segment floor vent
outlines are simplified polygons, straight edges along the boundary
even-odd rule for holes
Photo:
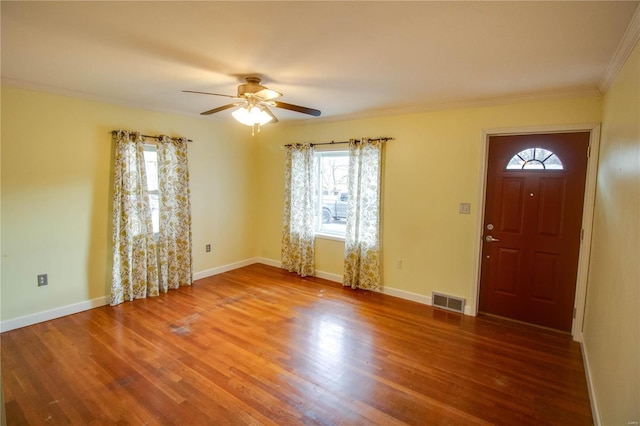
[[[441,308],[453,311],[460,313],[464,313],[465,299],[435,292],[432,292],[432,306]]]

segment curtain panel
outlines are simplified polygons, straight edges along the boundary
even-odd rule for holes
[[[315,275],[314,246],[315,239],[314,230],[314,205],[313,198],[314,190],[313,186],[314,156],[314,147],[308,144],[286,146],[285,177],[285,195],[282,238],[282,251],[281,255],[282,267],[290,272],[297,272],[301,277]]]
[[[156,248],[153,232],[145,167],[143,137],[138,133],[121,131],[114,134],[115,144],[113,221],[113,267],[110,305],[115,305],[126,301],[158,295],[158,276]]]
[[[187,155],[187,140],[183,138],[170,138],[166,136],[150,137],[158,139],[157,152],[159,205],[159,230],[156,241],[153,230],[144,151],[144,136],[137,132],[115,131],[114,197],[113,206],[113,269],[110,305],[116,305],[125,301],[159,295],[159,291],[163,291],[192,283],[192,244],[189,177]]]
[[[168,290],[192,284],[192,239],[189,176],[187,154],[187,140],[183,138],[170,138],[166,136],[161,136],[157,146],[158,166],[158,182],[160,203],[158,246],[159,244],[160,290],[164,292]]]
[[[343,280],[343,285],[358,288],[370,290],[377,290],[381,287],[379,230],[380,214],[380,179],[382,140],[378,139],[374,140],[364,138],[359,141],[353,140],[349,141],[349,197],[348,201],[345,240],[345,256]]]

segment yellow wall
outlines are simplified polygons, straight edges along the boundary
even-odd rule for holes
[[[476,236],[481,188],[481,170],[484,157],[482,131],[488,129],[600,122],[601,97],[581,98],[453,110],[286,127],[262,133],[260,139],[259,172],[260,177],[259,256],[275,260],[280,260],[283,192],[284,144],[295,142],[319,142],[338,141],[361,137],[391,136],[396,139],[386,143],[384,156],[382,228],[383,286],[427,297],[436,290],[471,300],[474,284],[474,265],[478,246]],[[342,242],[316,239],[316,268],[320,271],[342,276],[344,246]],[[457,212],[461,202],[471,202],[471,215],[462,215]],[[396,259],[402,259],[402,269],[396,269]]]
[[[619,425],[636,424],[640,419],[640,190],[640,45],[636,45],[635,49],[604,99],[603,120],[592,243],[592,248],[583,336],[595,395],[602,425]]]
[[[196,141],[189,145],[193,219],[194,271],[199,272],[257,257],[280,260],[284,155],[283,144],[294,142],[322,142],[367,136],[392,136],[384,152],[382,236],[384,286],[428,297],[434,290],[472,299],[483,155],[482,130],[600,122],[604,118],[595,224],[584,335],[597,401],[604,424],[623,424],[638,418],[638,323],[638,284],[640,277],[637,255],[640,248],[639,199],[639,57],[638,48],[604,100],[598,96],[553,100],[298,125],[267,126],[253,138],[244,126],[225,120],[206,120],[142,110],[10,87],[2,87],[1,219],[2,223],[1,321],[107,296],[111,273],[111,202],[112,144],[109,130],[123,128],[154,134],[184,135]],[[341,276],[343,244],[339,241],[317,240],[317,270]],[[49,273],[49,287],[37,288],[35,275]],[[470,216],[457,214],[460,201],[472,203]],[[207,242],[213,245],[212,253],[203,252]],[[402,269],[395,269],[396,259],[403,259]]]
[[[3,86],[1,95],[2,109],[2,206],[2,244],[1,319],[6,320],[102,297],[109,294],[111,271],[111,196],[113,152],[110,131],[114,129],[138,130],[146,134],[184,135],[195,141],[189,147],[193,220],[194,272],[203,271],[254,257],[256,251],[254,209],[255,165],[257,154],[254,140],[247,136],[246,129],[227,122],[199,119],[148,111]],[[36,275],[48,273],[49,286],[37,288]],[[212,243],[212,253],[205,253],[204,246]]]

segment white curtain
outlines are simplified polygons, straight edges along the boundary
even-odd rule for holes
[[[285,182],[285,197],[283,221],[282,246],[282,268],[297,273],[301,276],[313,276],[315,272],[314,257],[314,217],[313,190],[314,151],[313,146],[309,144],[291,145],[286,147]]]
[[[380,217],[380,176],[382,140],[375,140],[363,139],[359,141],[351,140],[349,144],[349,193],[345,239],[345,256],[343,285],[358,288],[370,290],[378,290],[381,286],[380,263],[379,227]]]
[[[113,219],[113,269],[110,305],[114,305],[135,299],[158,295],[158,276],[156,248],[153,232],[145,167],[143,137],[138,133],[131,133],[124,131],[114,132],[115,146]]]
[[[157,147],[159,200],[159,234],[158,238],[160,274],[160,290],[164,292],[168,290],[192,284],[192,239],[189,177],[187,155],[187,140],[183,138],[170,138],[166,136],[161,136]]]

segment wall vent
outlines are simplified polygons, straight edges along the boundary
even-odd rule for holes
[[[432,306],[441,308],[453,311],[460,313],[464,313],[465,299],[444,294],[435,292],[432,292]]]

